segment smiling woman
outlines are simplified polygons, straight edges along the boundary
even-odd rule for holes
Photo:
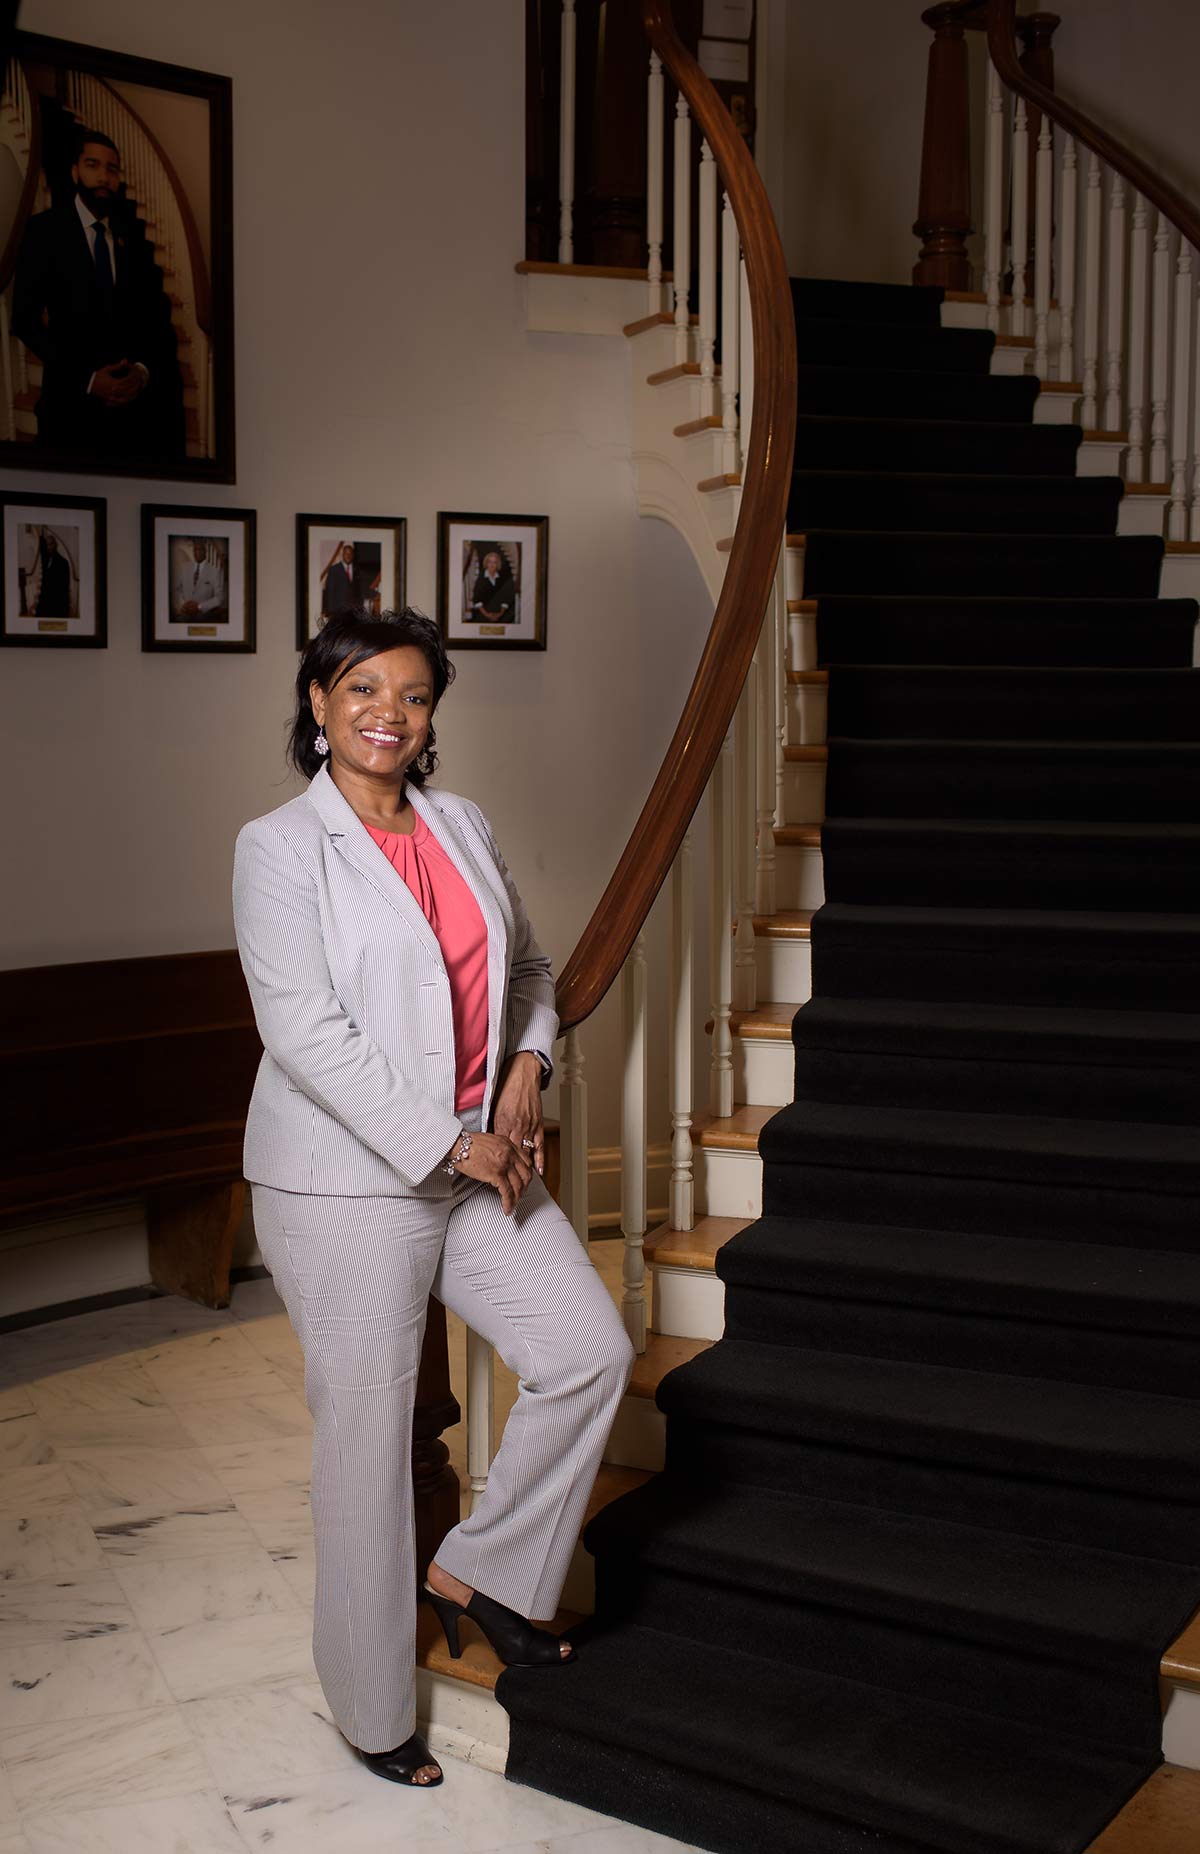
[[[313,1486],[317,1565],[314,1659],[336,1720],[370,1768],[395,1783],[440,1783],[442,1774],[414,1727],[415,1572],[456,1656],[460,1619],[468,1614],[507,1664],[558,1666],[574,1651],[528,1619],[554,1615],[607,1434],[633,1362],[616,1305],[544,1184],[542,1097],[557,1029],[552,975],[486,819],[468,799],[424,789],[436,765],[432,718],[453,674],[438,627],[411,610],[376,618],[359,611],[329,620],[306,649],[298,672],[290,757],[311,782],[305,794],[244,828],[238,839],[233,890],[239,947],[265,1049],[248,1115],[245,1172],[252,1184],[256,1236],[305,1351],[307,1392],[315,1420]],[[498,1350],[522,1384],[479,1504],[442,1542],[432,1564],[414,1566],[410,1451],[413,1399],[429,1292]]]

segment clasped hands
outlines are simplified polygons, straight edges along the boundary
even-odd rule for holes
[[[534,1171],[544,1174],[544,1129],[541,1094],[541,1061],[532,1051],[515,1053],[504,1065],[498,1085],[493,1116],[494,1131],[472,1133],[470,1153],[456,1168],[468,1177],[497,1188],[505,1214],[511,1214],[530,1183]]]

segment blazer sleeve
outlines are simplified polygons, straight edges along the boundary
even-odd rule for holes
[[[416,1187],[443,1160],[462,1130],[458,1119],[400,1071],[346,1014],[335,992],[325,950],[316,889],[298,854],[278,830],[262,823],[245,826],[236,843],[234,878],[234,911],[239,951],[263,1045],[296,1086],[389,1163],[408,1186]]]
[[[542,1085],[553,1071],[552,1047],[557,1038],[559,1021],[555,1005],[555,988],[549,957],[540,949],[520,895],[486,818],[474,807],[508,896],[514,924],[510,978],[506,1009],[506,1054],[530,1050],[543,1058],[548,1068]]]

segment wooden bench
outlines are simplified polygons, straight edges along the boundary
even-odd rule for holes
[[[0,1122],[0,1229],[120,1199],[145,1198],[151,1280],[161,1288],[218,1308],[229,1304],[231,1252],[243,1211],[242,1145],[246,1112],[261,1048],[236,951],[220,951],[38,967],[0,972],[0,1070],[6,1107]]]

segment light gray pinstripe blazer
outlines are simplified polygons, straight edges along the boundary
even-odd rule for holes
[[[454,1109],[455,1057],[450,987],[437,938],[414,897],[322,767],[304,794],[242,828],[235,851],[234,910],[239,950],[264,1048],[248,1115],[245,1149],[246,1179],[287,1191],[337,1195],[446,1196],[454,1181],[437,1168],[460,1131]],[[408,797],[473,891],[487,927],[489,1008],[483,1125],[487,1123],[498,1073],[506,1055],[528,1048],[549,1058],[558,1025],[549,961],[537,946],[523,905],[482,812],[464,797],[408,787]]]

